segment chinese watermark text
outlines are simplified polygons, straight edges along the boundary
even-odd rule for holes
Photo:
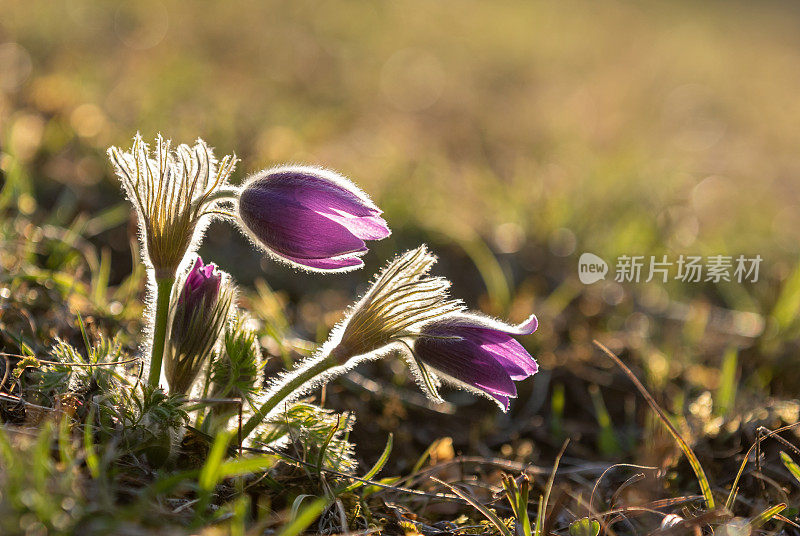
[[[719,282],[756,283],[759,278],[759,269],[763,258],[759,255],[752,256],[740,255],[736,256],[716,255],[706,256],[682,255],[676,257],[667,255],[653,256],[636,256],[622,255],[617,258],[614,268],[614,280],[619,283],[634,283],[655,281],[665,283],[671,279],[687,283]],[[585,284],[590,284],[605,278],[609,270],[608,264],[601,258],[591,253],[583,253],[579,260],[579,279]]]

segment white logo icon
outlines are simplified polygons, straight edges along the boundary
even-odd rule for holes
[[[591,253],[583,253],[579,259],[579,279],[584,284],[591,284],[605,278],[605,277],[608,272],[608,265],[603,259]]]

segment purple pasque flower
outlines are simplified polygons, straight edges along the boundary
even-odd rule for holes
[[[413,347],[415,358],[421,363],[420,368],[430,367],[435,374],[460,386],[490,396],[507,412],[510,398],[516,397],[517,393],[514,381],[525,379],[538,371],[538,365],[534,359],[512,335],[529,335],[537,329],[538,321],[534,314],[519,326],[511,326],[489,318],[469,313],[458,313],[428,323],[422,327]],[[422,370],[423,377],[426,372]]]
[[[379,208],[349,180],[332,171],[311,167],[289,166],[260,171],[245,183],[238,198],[238,213],[241,227],[254,242],[285,262],[315,271],[342,271],[355,269],[364,265],[361,257],[367,250],[365,240],[380,240],[391,234]]]

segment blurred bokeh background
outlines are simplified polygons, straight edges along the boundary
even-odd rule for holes
[[[0,169],[2,173],[4,344],[49,345],[48,336],[66,336],[74,314],[83,309],[101,328],[136,335],[143,282],[131,252],[130,212],[103,153],[109,145],[127,146],[136,130],[151,139],[158,131],[180,143],[203,137],[222,155],[234,151],[242,158],[235,181],[261,168],[288,162],[323,165],[353,178],[385,211],[394,236],[372,246],[364,272],[332,276],[300,274],[262,259],[230,225],[215,222],[200,253],[235,275],[254,310],[298,339],[320,340],[376,269],[396,252],[426,241],[443,258],[436,272],[454,279],[454,292],[472,307],[519,322],[533,310],[541,317],[540,333],[525,340],[544,370],[522,389],[512,417],[483,412],[482,421],[444,413],[446,425],[407,431],[423,445],[443,434],[454,436],[458,448],[499,448],[511,440],[560,445],[562,435],[577,433],[609,450],[636,450],[636,402],[626,381],[589,344],[598,337],[623,354],[675,414],[696,413],[704,422],[775,394],[792,399],[800,383],[796,362],[800,289],[800,98],[800,9],[791,2],[509,2],[505,1],[299,2],[238,1],[189,3],[173,1],[0,0]],[[587,287],[578,282],[577,259],[587,250],[611,262],[619,255],[762,255],[758,283],[617,283],[611,278]],[[387,390],[361,435],[400,426],[410,412]],[[397,388],[402,403],[414,389],[400,364],[361,371]],[[367,404],[368,386],[362,377],[345,395]],[[450,393],[459,406],[491,407],[465,394]],[[266,342],[272,355],[281,355],[280,341]],[[716,395],[714,409],[701,402],[708,392]],[[622,439],[609,444],[605,428]]]

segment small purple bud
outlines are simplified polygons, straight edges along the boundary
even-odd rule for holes
[[[211,263],[204,265],[202,259],[198,256],[192,269],[189,273],[187,277],[178,299],[178,304],[183,306],[190,311],[192,311],[201,306],[210,307],[215,303],[219,293],[222,277],[215,264]]]
[[[391,234],[379,208],[349,180],[331,171],[309,167],[283,167],[259,172],[244,185],[239,196],[238,209],[241,226],[252,240],[285,262],[318,271],[344,271],[363,267],[362,255],[367,251],[365,240],[381,240]]]
[[[538,372],[538,365],[534,359],[511,335],[525,335],[533,333],[538,325],[536,317],[532,316],[519,326],[511,326],[480,316],[468,314],[458,314],[433,321],[422,327],[419,337],[414,341],[414,352],[420,361],[431,368],[439,375],[469,389],[476,389],[494,399],[507,411],[510,399],[517,396],[515,381],[524,379]]]
[[[183,281],[173,307],[168,349],[165,355],[165,372],[168,382],[173,393],[188,393],[203,364],[210,354],[219,339],[226,320],[232,299],[232,287],[227,283],[223,291],[223,275],[212,262],[205,266],[199,256]]]

